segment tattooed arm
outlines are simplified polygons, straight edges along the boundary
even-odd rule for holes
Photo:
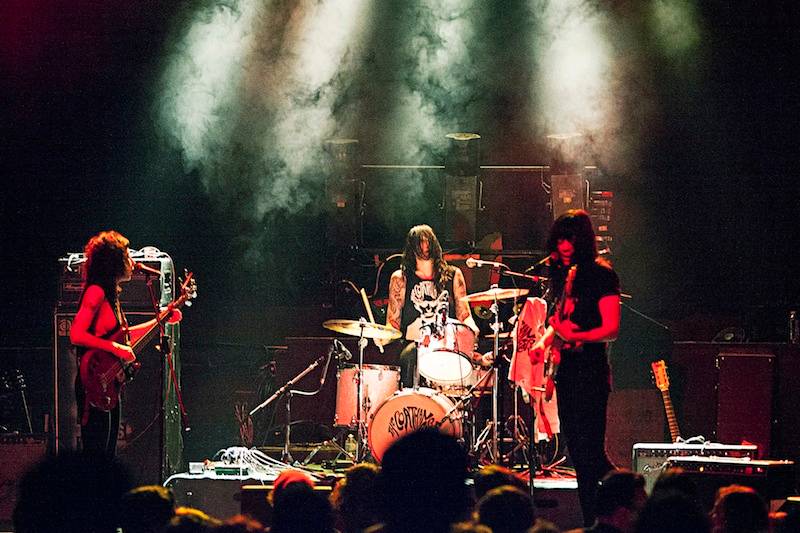
[[[400,331],[401,323],[401,312],[403,307],[405,295],[406,283],[405,277],[401,271],[397,270],[391,276],[389,284],[389,298],[386,317],[386,325],[390,326]]]
[[[474,331],[477,336],[479,333],[479,329],[472,316],[470,307],[468,302],[462,301],[461,298],[467,295],[465,279],[462,272],[459,268],[455,268],[453,283],[454,298],[456,309],[456,318]]]

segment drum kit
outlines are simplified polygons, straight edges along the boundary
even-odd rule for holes
[[[369,454],[379,462],[390,445],[403,436],[420,428],[432,426],[459,439],[463,439],[468,418],[474,415],[475,398],[491,394],[492,416],[483,432],[470,443],[470,450],[477,452],[479,447],[486,446],[493,461],[498,459],[498,380],[499,342],[501,337],[498,307],[499,301],[527,295],[528,289],[494,288],[462,297],[464,302],[490,302],[493,335],[492,366],[488,370],[475,364],[476,335],[468,326],[447,316],[447,312],[437,314],[437,323],[423,329],[417,342],[417,371],[427,382],[428,387],[421,387],[417,378],[412,388],[400,389],[400,368],[395,366],[364,364],[363,358],[368,339],[390,341],[401,337],[401,332],[393,328],[365,320],[328,320],[322,324],[326,329],[359,338],[358,363],[342,366],[338,371],[334,426],[353,429],[357,444],[353,461],[363,460]]]

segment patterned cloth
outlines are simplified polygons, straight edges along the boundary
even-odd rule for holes
[[[514,350],[509,370],[508,379],[518,385],[529,397],[533,398],[537,416],[537,429],[536,442],[542,438],[550,438],[561,429],[558,414],[557,391],[549,402],[544,401],[542,392],[535,389],[544,385],[544,360],[539,361],[535,364],[531,363],[530,353],[534,344],[546,331],[547,304],[542,298],[532,297],[527,299],[519,315],[512,334],[514,343]]]

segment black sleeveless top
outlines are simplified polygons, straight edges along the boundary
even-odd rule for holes
[[[418,277],[415,272],[409,272],[405,274],[406,280],[406,289],[403,307],[401,311],[401,330],[406,340],[417,341],[420,336],[420,327],[435,321],[436,315],[436,310],[439,304],[437,300],[442,296],[433,280],[424,280]],[[455,318],[456,311],[453,290],[453,283],[454,275],[451,275],[446,285],[448,308],[448,317]]]

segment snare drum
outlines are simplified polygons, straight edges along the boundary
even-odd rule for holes
[[[459,439],[462,435],[461,411],[453,411],[454,403],[447,397],[431,389],[421,388],[416,390],[407,388],[395,393],[384,401],[372,414],[368,429],[368,442],[373,458],[379,462],[390,445],[405,435],[424,427],[437,426],[446,416],[451,416],[438,428],[444,433]]]
[[[363,383],[364,383],[362,392],[365,404],[361,414],[361,421],[368,422],[370,414],[374,412],[381,403],[399,389],[400,374],[399,367],[382,365],[366,364],[362,366]],[[337,378],[336,411],[335,409],[334,425],[338,426],[355,427],[357,422],[358,390],[358,367],[354,365],[348,365],[338,371]]]
[[[434,384],[433,388],[444,395],[452,397],[460,397],[465,395],[470,388],[479,383],[481,383],[472,391],[472,395],[476,397],[491,394],[494,383],[494,376],[491,368],[486,368],[476,365],[469,376],[461,383],[455,384],[444,384],[440,383]]]
[[[418,344],[418,361],[419,373],[424,377],[435,387],[463,386],[472,378],[473,366],[471,359],[475,343],[475,336],[473,331],[466,325],[454,319],[448,319],[442,330],[442,336],[433,334],[424,336]]]

